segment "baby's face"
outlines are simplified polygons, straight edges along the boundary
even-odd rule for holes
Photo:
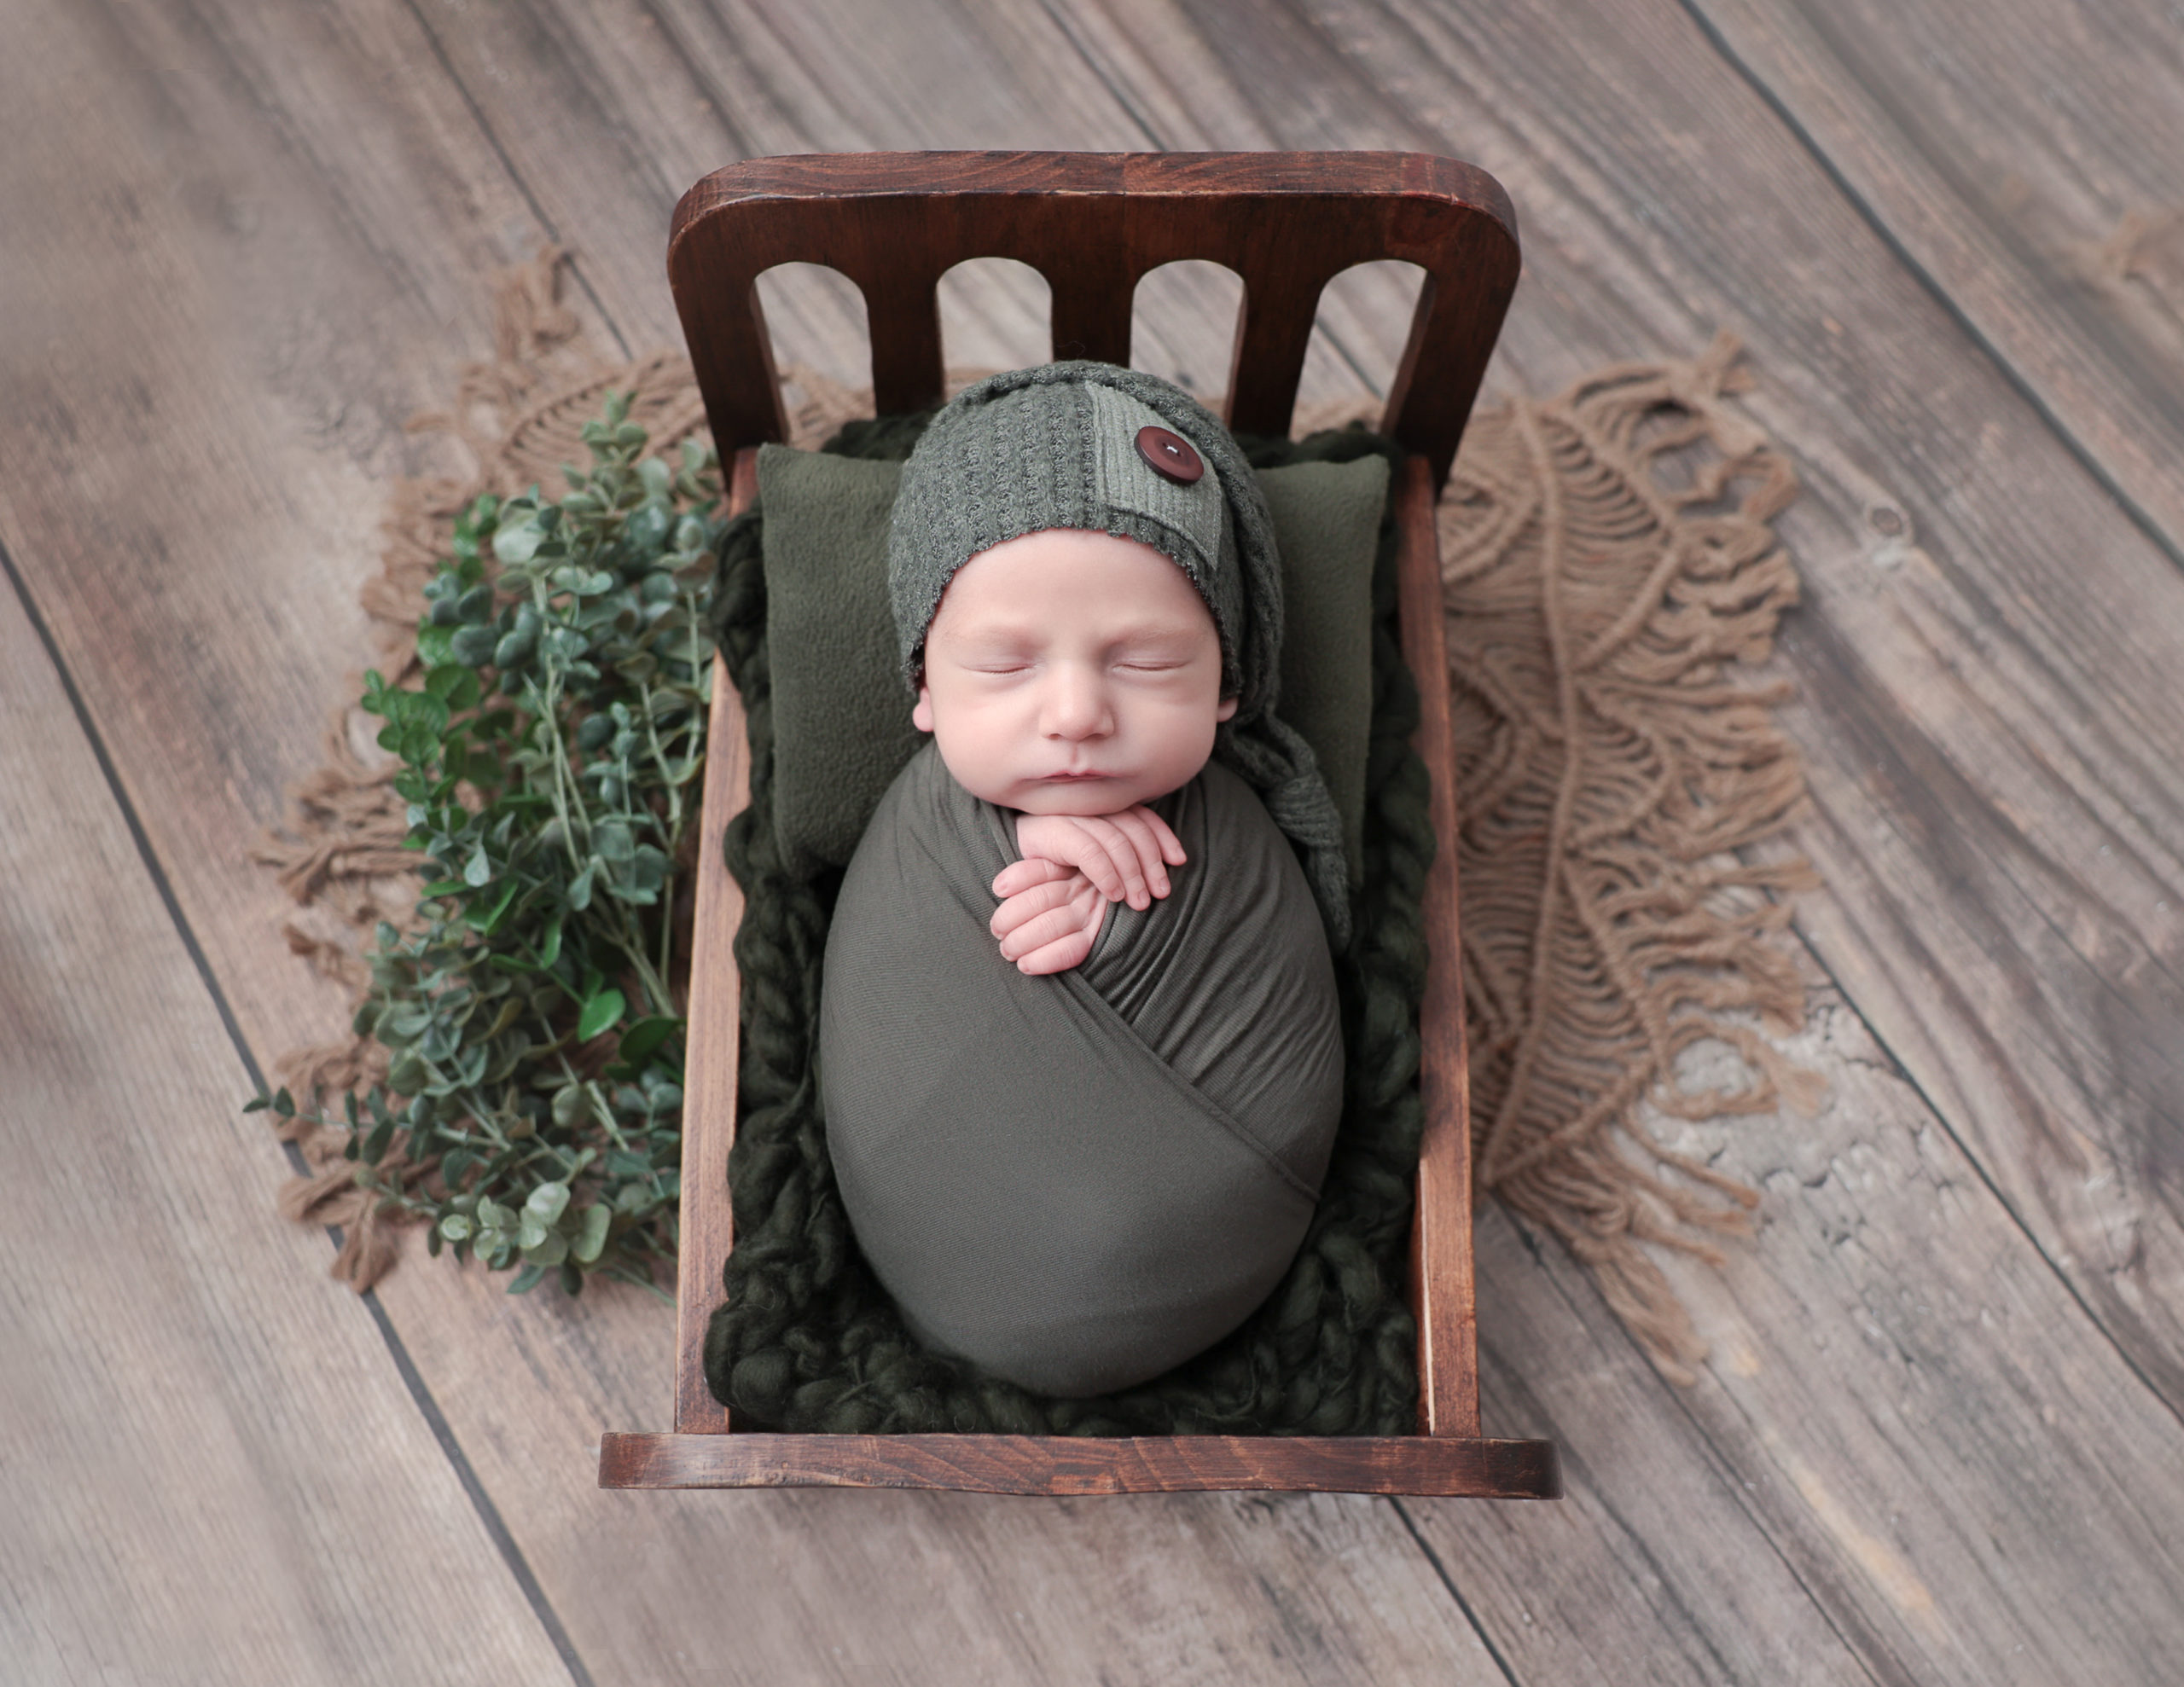
[[[1234,713],[1235,700],[1222,699],[1218,634],[1205,603],[1176,563],[1147,545],[1107,533],[1059,529],[1029,534],[979,553],[953,576],[929,629],[914,724],[933,733],[950,774],[973,796],[1031,815],[1107,815],[1164,795],[1190,781],[1210,757],[1217,724]]]

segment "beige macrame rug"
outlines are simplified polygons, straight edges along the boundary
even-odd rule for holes
[[[1769,525],[1797,491],[1788,461],[1728,399],[1747,383],[1726,335],[1696,362],[1613,365],[1551,399],[1515,398],[1480,409],[1472,421],[1439,515],[1457,737],[1461,912],[1478,1183],[1517,1213],[1561,1235],[1666,1374],[1687,1381],[1705,1349],[1647,1244],[1718,1260],[1712,1236],[1745,1230],[1757,1193],[1662,1144],[1643,1116],[1696,1120],[1817,1105],[1819,1080],[1788,1064],[1754,1024],[1783,1034],[1801,1023],[1803,994],[1781,934],[1808,867],[1750,862],[1748,847],[1782,831],[1802,798],[1802,770],[1771,712],[1784,693],[1737,670],[1767,656],[1778,617],[1798,600],[1797,575]],[[496,294],[496,361],[465,370],[453,409],[412,423],[457,439],[475,466],[468,476],[400,482],[389,501],[381,569],[362,594],[379,632],[369,659],[391,678],[410,664],[422,588],[441,558],[454,514],[478,494],[560,484],[560,465],[584,458],[579,428],[617,389],[662,450],[705,426],[688,359],[676,352],[609,364],[590,352],[557,296],[560,253],[503,277]],[[345,705],[328,726],[323,764],[298,787],[288,826],[258,849],[299,906],[283,930],[292,950],[360,997],[368,978],[360,953],[379,920],[406,918],[414,885],[403,814],[365,716]],[[316,1170],[283,1193],[289,1216],[345,1230],[334,1272],[363,1290],[395,1265],[399,1239],[352,1181],[340,1130],[288,1123]],[[334,1095],[384,1075],[385,1051],[355,1037],[286,1054],[276,1070],[298,1096]],[[869,400],[801,370],[788,376],[795,443],[814,445]],[[1677,1082],[1678,1057],[1705,1041],[1741,1057],[1743,1087],[1693,1093]],[[1347,408],[1298,418],[1306,432],[1361,414]]]

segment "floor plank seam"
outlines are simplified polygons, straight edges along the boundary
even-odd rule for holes
[[[265,1076],[182,906],[93,717],[43,614],[5,543],[0,542],[0,572],[4,572],[52,668],[137,853],[251,1083],[259,1094],[268,1093]],[[362,1296],[402,1379],[478,1516],[578,1687],[595,1687],[592,1678],[498,1510],[486,1493],[377,1296],[369,1293]],[[290,1169],[299,1177],[310,1170],[296,1143],[282,1143]],[[325,1229],[337,1252],[343,1238],[336,1227]]]
[[[1170,150],[1145,112],[1090,52],[1071,22],[1066,7],[1058,5],[1054,0],[1039,0],[1041,9],[1087,69],[1155,150]]]
[[[367,1290],[361,1296],[385,1341],[400,1377],[477,1513],[571,1677],[575,1687],[596,1687],[592,1677],[523,1552],[485,1487],[375,1292]]]
[[[102,778],[122,816],[129,835],[200,980],[210,994],[224,1029],[243,1061],[247,1076],[257,1091],[265,1093],[264,1080],[205,952],[193,931],[90,710],[45,618],[4,542],[0,542],[0,571],[4,572],[54,671]]]
[[[1040,7],[1089,73],[1110,94],[1154,151],[1167,152],[1176,150],[1094,54],[1071,26],[1066,12],[1050,0],[1039,0]],[[1376,403],[1385,401],[1386,393],[1342,337],[1323,322],[1316,321],[1314,328]]]
[[[1387,1501],[1434,1572],[1446,1592],[1467,1622],[1510,1687],[1523,1687],[1511,1664],[1461,1591],[1440,1556],[1429,1543],[1401,1498],[1388,1495]]]
[[[483,108],[453,65],[437,32],[433,30],[415,0],[403,0],[403,4],[422,36],[439,68],[459,95],[478,130],[549,241],[556,247],[566,247],[562,235],[524,175],[520,171]],[[573,251],[563,261],[613,339],[620,357],[626,363],[636,357],[615,316],[609,311]]]
[[[1972,318],[1944,285],[1917,258],[1771,86],[1744,61],[1700,7],[1700,0],[1676,0],[1720,58],[1756,94],[1892,256],[2028,405],[2050,432],[2115,502],[2120,511],[2175,567],[2184,572],[2184,543],[2169,534],[2108,471],[2097,455],[2067,426],[2002,349]]]

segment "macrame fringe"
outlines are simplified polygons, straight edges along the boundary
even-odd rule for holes
[[[1818,1107],[1824,1087],[1763,1037],[1802,1023],[1803,990],[1782,939],[1795,893],[1817,884],[1805,862],[1755,862],[1750,847],[1783,832],[1804,798],[1803,768],[1771,714],[1785,690],[1740,679],[1732,665],[1763,661],[1798,581],[1770,525],[1798,490],[1789,462],[1728,399],[1749,384],[1727,334],[1695,361],[1615,364],[1551,399],[1515,398],[1474,415],[1439,516],[1456,719],[1466,988],[1478,1188],[1563,1239],[1664,1374],[1688,1382],[1706,1350],[1653,1249],[1721,1261],[1716,1238],[1748,1232],[1757,1192],[1659,1140],[1646,1116],[1690,1122]],[[394,487],[382,527],[381,567],[361,596],[375,624],[373,659],[391,681],[410,670],[422,588],[444,555],[453,517],[477,495],[556,486],[609,389],[631,393],[631,415],[665,451],[704,428],[703,406],[681,352],[609,365],[588,350],[558,290],[563,252],[549,249],[496,285],[494,359],[463,369],[453,406],[410,424],[457,441],[475,465],[468,476],[408,478]],[[288,822],[254,851],[298,905],[282,932],[293,954],[362,999],[369,976],[361,955],[379,923],[408,919],[415,887],[391,764],[370,745],[375,725],[350,704],[329,721],[322,766],[294,790]],[[364,1290],[395,1265],[399,1238],[340,1157],[346,1132],[288,1122],[314,1170],[282,1193],[285,1215],[345,1232],[334,1274]],[[354,1035],[283,1056],[276,1072],[295,1095],[322,1102],[383,1078],[386,1051]],[[813,443],[865,409],[868,397],[801,368],[785,375],[796,443]],[[1677,1083],[1678,1058],[1701,1042],[1733,1051],[1745,1075],[1736,1087],[1691,1092]],[[1299,414],[1299,426],[1339,426],[1359,410],[1345,403]]]
[[[1780,615],[1798,600],[1798,577],[1769,525],[1798,490],[1788,461],[1724,400],[1747,383],[1726,334],[1693,363],[1612,365],[1552,399],[1517,398],[1473,418],[1440,516],[1451,673],[1456,693],[1460,866],[1478,1186],[1564,1239],[1664,1371],[1685,1382],[1706,1349],[1647,1244],[1720,1261],[1711,1238],[1746,1232],[1757,1192],[1664,1145],[1641,1121],[1641,1106],[1687,1122],[1818,1106],[1819,1080],[1788,1064],[1745,1020],[1786,1032],[1802,1023],[1804,993],[1779,936],[1791,918],[1790,896],[1816,883],[1805,862],[1754,864],[1743,852],[1785,830],[1804,793],[1800,761],[1770,715],[1784,689],[1738,681],[1728,664],[1763,661]],[[1676,1082],[1678,1057],[1703,1041],[1733,1049],[1746,1074],[1741,1087],[1693,1093]]]

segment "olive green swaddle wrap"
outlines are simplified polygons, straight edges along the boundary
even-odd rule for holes
[[[828,946],[819,1039],[829,1150],[859,1246],[921,1342],[1042,1394],[1078,1398],[1134,1385],[1201,1351],[1240,1323],[1273,1289],[1304,1235],[1341,1110],[1343,1062],[1333,972],[1310,889],[1287,841],[1241,779],[1217,763],[1157,806],[1189,854],[1168,896],[1141,913],[1113,904],[1090,959],[1072,971],[1029,977],[998,956],[990,930],[992,878],[1016,858],[1010,815],[963,791],[928,744],[890,787],[843,882]]]
[[[1101,530],[1152,546],[1176,562],[1202,595],[1221,639],[1224,693],[1239,701],[1205,770],[1159,804],[1188,854],[1170,895],[1141,913],[1112,905],[1091,956],[1069,972],[1028,977],[999,955],[990,930],[995,875],[1017,858],[1011,815],[964,791],[929,745],[890,786],[848,866],[828,939],[818,1052],[828,1150],[859,1247],[921,1341],[1041,1394],[1080,1397],[1134,1386],[1191,1357],[1234,1328],[1280,1280],[1308,1226],[1342,1108],[1343,1050],[1329,940],[1347,941],[1350,914],[1341,824],[1305,741],[1276,715],[1282,619],[1281,571],[1265,500],[1225,429],[1177,388],[1132,371],[1076,362],[1013,373],[967,390],[935,418],[911,456],[893,512],[889,577],[906,678],[916,681],[926,631],[956,568],[994,544],[1048,528]]]

